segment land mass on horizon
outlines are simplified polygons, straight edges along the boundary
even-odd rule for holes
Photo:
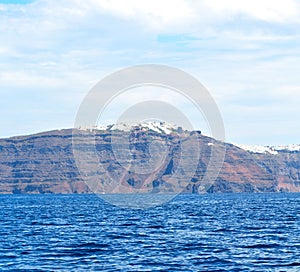
[[[95,178],[96,182],[104,184],[107,174],[112,176],[127,188],[129,192],[146,185],[149,191],[155,193],[174,192],[174,186],[181,186],[183,193],[204,193],[265,192],[300,192],[300,150],[299,145],[293,145],[286,147],[253,148],[248,146],[238,146],[228,143],[222,143],[210,137],[202,135],[200,131],[185,131],[181,128],[166,127],[162,123],[160,127],[140,126],[131,131],[118,127],[94,128],[95,148],[100,162],[105,168],[105,173],[97,170],[91,160],[88,175]],[[93,193],[96,189],[88,186],[82,177],[78,169],[74,158],[72,140],[80,130],[72,129],[64,129],[45,132],[32,135],[0,139],[0,194],[6,194],[79,193]],[[134,156],[142,161],[149,157],[149,146],[152,141],[166,141],[169,149],[168,155],[159,170],[158,175],[146,175],[138,174],[123,168],[114,157],[111,142],[112,137],[123,137],[127,133],[133,140]],[[188,144],[200,153],[200,159],[192,178],[184,182],[180,181],[169,181],[176,169],[180,159],[180,141],[186,138],[187,134],[197,134],[201,146],[195,146],[191,140]],[[206,187],[201,185],[211,154],[212,147],[217,148],[221,144],[225,145],[226,151],[224,163],[214,183]],[[83,139],[80,151],[83,158],[88,160],[86,144]],[[125,193],[116,189],[113,193]],[[192,155],[189,160],[194,160]]]

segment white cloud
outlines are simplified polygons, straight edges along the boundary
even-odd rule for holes
[[[271,118],[275,112],[282,115],[281,124],[285,118],[290,120],[289,124],[298,122],[299,111],[298,107],[300,82],[299,77],[299,20],[300,16],[298,4],[293,0],[278,1],[192,0],[130,0],[126,1],[116,0],[64,0],[60,1],[38,0],[29,5],[19,6],[0,5],[0,101],[5,101],[1,109],[10,119],[1,121],[0,125],[11,123],[12,134],[19,121],[12,113],[17,112],[24,117],[23,123],[28,122],[28,129],[25,133],[30,132],[30,128],[44,121],[36,113],[32,116],[20,101],[16,104],[16,98],[21,97],[34,100],[36,94],[44,102],[36,106],[36,110],[43,112],[43,118],[50,118],[44,110],[49,106],[49,96],[59,98],[59,108],[68,107],[75,111],[68,113],[69,118],[73,117],[84,92],[105,75],[123,67],[144,63],[159,63],[177,66],[196,76],[208,87],[216,98],[224,114],[226,124],[231,130],[231,136],[239,135],[241,129],[246,135],[247,129],[246,121],[252,122],[252,133],[258,135],[257,139],[265,137],[260,135],[260,131],[255,132],[255,122],[267,132],[269,126],[276,132],[276,119]],[[73,119],[66,119],[65,113],[56,121],[73,124]],[[270,124],[261,123],[261,115],[269,118]],[[291,131],[291,139],[298,139],[297,131]],[[165,41],[159,41],[160,35],[165,35]],[[55,119],[49,127],[55,129]],[[276,104],[279,99],[283,105]]]
[[[159,28],[174,25],[178,25],[186,21],[190,21],[195,18],[195,14],[193,8],[188,1],[180,0],[150,0],[152,1],[144,0],[129,0],[125,1],[121,0],[116,0],[112,1],[108,0],[91,0],[104,12],[109,13],[126,18],[138,20],[143,21],[150,26],[155,28]]]
[[[119,17],[139,21],[151,27],[162,30],[168,27],[174,26],[180,29],[187,27],[195,26],[199,27],[203,24],[209,24],[223,20],[233,20],[235,16],[245,15],[252,19],[278,23],[300,22],[300,6],[295,0],[253,0],[249,1],[233,0],[162,0],[142,0],[129,0],[125,1],[119,0],[90,0],[90,3],[95,4],[102,12],[109,13]]]
[[[265,21],[285,23],[286,22],[295,21],[299,22],[299,5],[293,0],[253,0],[249,1],[233,0],[202,0],[205,5],[219,16],[232,16],[242,14],[248,15],[248,16]]]

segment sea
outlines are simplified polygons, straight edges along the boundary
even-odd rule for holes
[[[229,194],[179,195],[167,202],[157,206],[143,209],[126,208],[114,205],[95,195],[0,195],[0,271],[215,271],[300,271],[300,194],[294,193],[242,194]],[[117,197],[122,199],[122,194]]]

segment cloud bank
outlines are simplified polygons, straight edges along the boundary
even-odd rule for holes
[[[71,127],[78,107],[86,92],[102,77],[123,67],[145,63],[158,63],[176,66],[194,75],[208,88],[216,99],[224,118],[228,140],[238,142],[253,144],[284,144],[297,142],[300,130],[298,124],[300,92],[300,79],[298,75],[300,66],[300,19],[300,8],[297,1],[289,0],[266,1],[210,0],[195,1],[191,0],[156,1],[120,0],[68,0],[56,1],[38,0],[28,4],[0,4],[0,92],[1,136],[29,133],[59,127]]]

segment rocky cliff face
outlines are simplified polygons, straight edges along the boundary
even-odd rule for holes
[[[0,188],[0,193],[61,193],[84,192],[88,191],[87,187],[80,177],[74,161],[72,150],[72,135],[71,130],[54,131],[28,136],[0,140],[0,175],[1,179]]]
[[[258,153],[252,154],[252,155],[260,166],[265,169],[268,173],[272,175],[277,182],[277,190],[281,191],[294,192],[300,192],[300,151],[293,151],[283,150],[276,153],[278,154],[274,154],[264,153],[265,154]]]
[[[198,145],[184,133],[168,134],[141,130],[133,133],[121,131],[114,132],[95,130],[95,140],[94,145],[98,161],[90,160],[89,154],[90,150],[89,143],[83,138],[78,138],[80,143],[76,145],[75,152],[82,158],[85,163],[81,168],[85,172],[80,174],[75,162],[72,143],[72,136],[76,137],[76,131],[68,130],[52,131],[28,136],[16,137],[0,140],[0,193],[110,193],[133,192],[144,189],[148,192],[161,193],[172,193],[179,189],[184,192],[194,193],[209,192],[257,192],[300,191],[299,179],[300,175],[300,152],[289,153],[280,151],[277,155],[250,153],[231,144],[225,144],[226,150],[225,160],[220,172],[214,184],[208,184],[203,180],[209,161],[213,145],[217,150],[222,143],[197,133]],[[141,168],[138,173],[127,167],[131,163],[125,160],[125,165],[120,163],[115,157],[112,149],[111,140],[124,137],[131,137],[131,158],[140,164]],[[155,142],[164,142],[168,150],[167,155],[153,173],[149,174],[143,167],[143,162],[151,160],[151,156],[160,156],[160,150],[151,150],[151,144]],[[183,140],[186,144],[190,155],[187,154],[185,172],[180,170],[181,156],[180,144]],[[196,168],[192,169],[194,157],[193,152],[200,154]],[[118,185],[110,183],[117,180]],[[86,179],[81,178],[83,173]],[[89,181],[87,186],[86,181],[87,177]],[[98,163],[102,166],[100,170]]]

